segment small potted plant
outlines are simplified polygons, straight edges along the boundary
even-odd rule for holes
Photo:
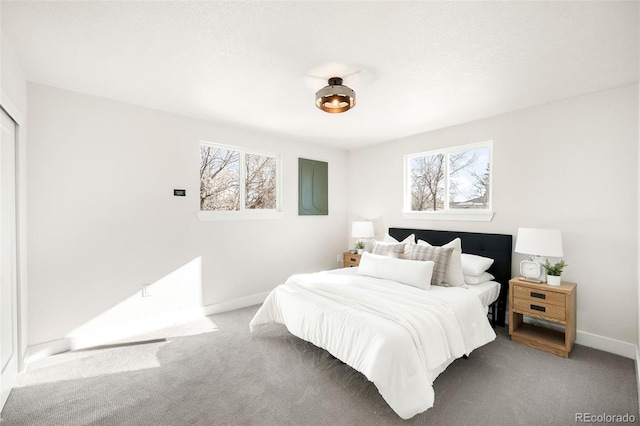
[[[365,242],[363,240],[359,240],[358,242],[357,240],[355,247],[357,251],[358,254],[362,254],[364,250],[365,246]]]
[[[561,283],[561,275],[564,267],[569,266],[563,261],[565,260],[560,260],[560,261],[552,265],[547,258],[547,260],[543,266],[547,274],[547,284],[555,286],[559,286]]]

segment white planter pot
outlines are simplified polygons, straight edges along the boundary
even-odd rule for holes
[[[547,275],[547,284],[549,285],[556,286],[560,286],[561,284],[561,276],[555,276]]]

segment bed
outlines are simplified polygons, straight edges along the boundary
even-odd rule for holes
[[[250,323],[251,332],[256,333],[264,326],[274,323],[284,324],[290,333],[328,351],[334,356],[365,375],[376,387],[389,406],[403,419],[408,419],[432,407],[434,401],[433,380],[456,359],[467,356],[474,350],[494,340],[496,335],[487,318],[485,307],[476,293],[466,288],[431,286],[428,291],[403,281],[404,276],[392,279],[362,274],[363,262],[359,268],[346,268],[309,274],[295,274],[271,292]],[[496,322],[500,325],[500,300],[505,291],[502,272],[506,260],[510,272],[511,254],[511,236],[502,235],[419,230],[404,228],[389,228],[389,235],[400,241],[411,235],[435,245],[443,245],[455,238],[462,239],[462,251],[481,256],[493,255],[494,260],[491,271],[500,285],[497,301],[489,300]],[[402,262],[403,272],[416,268],[417,273],[412,275],[407,272],[410,280],[426,268],[433,268],[433,262],[409,262],[397,259],[385,259],[383,263]]]
[[[460,238],[462,242],[462,252],[495,259],[488,272],[495,276],[495,281],[499,283],[500,287],[498,299],[489,308],[491,312],[493,324],[504,327],[505,323],[508,294],[508,282],[511,278],[512,256],[512,235],[506,234],[484,233],[432,230],[424,230],[405,228],[389,228],[389,235],[400,241],[414,233],[416,240],[422,239],[436,246],[443,245],[456,238]]]

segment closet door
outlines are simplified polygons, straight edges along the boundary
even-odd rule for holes
[[[16,123],[0,108],[1,121],[0,148],[0,324],[0,409],[4,406],[18,373],[18,354],[17,287],[16,195]]]

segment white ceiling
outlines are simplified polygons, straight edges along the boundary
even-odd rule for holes
[[[50,85],[222,123],[243,126],[296,139],[350,149],[571,97],[636,83],[639,75],[638,2],[485,2],[237,1],[137,2],[119,1],[41,2],[1,0],[1,29],[29,81]],[[336,116],[316,109],[313,95],[333,76],[345,76],[344,83],[356,91],[358,105],[352,110]]]

